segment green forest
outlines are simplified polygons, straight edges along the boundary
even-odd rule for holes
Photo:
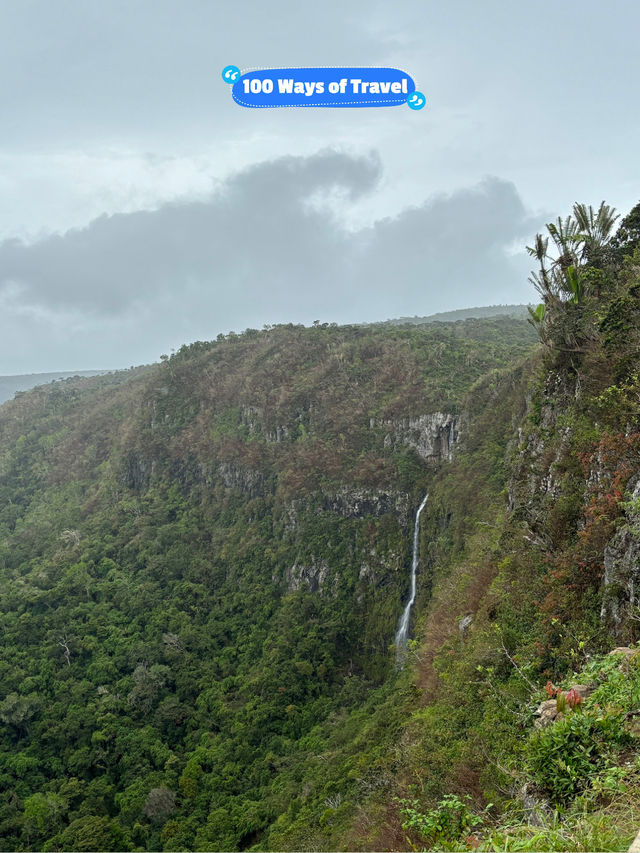
[[[540,303],[527,317],[510,314],[421,323],[275,325],[185,346],[151,366],[39,386],[0,406],[0,844],[3,850],[89,851],[384,850],[626,850],[640,827],[640,654],[636,655],[640,542],[640,204],[622,218],[604,203],[596,209],[579,204],[537,236],[530,251]],[[398,668],[393,636],[408,596],[414,514],[428,492],[420,527],[418,591],[404,663]]]

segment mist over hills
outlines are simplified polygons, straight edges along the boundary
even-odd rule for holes
[[[395,318],[383,322],[393,325],[413,324],[417,325],[434,322],[454,322],[472,318],[480,318],[504,315],[516,318],[528,318],[527,306],[523,304],[507,304],[503,305],[481,306],[435,313],[431,315]]]
[[[12,398],[18,392],[24,392],[39,385],[43,385],[77,376],[82,377],[87,377],[105,374],[108,370],[80,370],[76,371],[68,371],[27,374],[11,375],[0,376],[0,404]]]

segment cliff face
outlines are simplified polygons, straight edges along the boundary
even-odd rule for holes
[[[385,429],[384,448],[395,448],[401,445],[411,448],[425,461],[436,464],[444,460],[450,460],[453,452],[454,446],[459,437],[458,417],[450,413],[434,412],[411,417],[382,420],[370,419],[371,429],[381,427]]]
[[[640,544],[640,438],[636,426],[625,420],[614,429],[603,427],[594,417],[594,396],[583,390],[575,377],[554,369],[540,376],[537,389],[529,399],[527,416],[511,443],[511,471],[508,488],[508,509],[522,525],[528,542],[546,556],[547,563],[557,565],[574,560],[583,570],[583,580],[597,597],[597,609],[604,629],[616,640],[628,639],[638,595]],[[599,409],[603,404],[601,393],[596,399]],[[561,578],[568,577],[563,566]]]
[[[638,500],[640,496],[640,470],[633,475],[629,485],[636,483],[630,490],[631,506],[625,512],[623,524],[607,543],[604,550],[604,568],[601,618],[617,639],[623,635],[626,621],[637,615],[635,611],[639,604],[640,586],[640,516]]]

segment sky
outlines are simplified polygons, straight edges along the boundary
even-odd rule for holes
[[[279,322],[367,322],[480,305],[535,301],[525,247],[546,222],[568,213],[576,200],[597,205],[604,199],[624,214],[640,200],[640,112],[638,108],[640,5],[637,0],[505,2],[494,0],[286,1],[149,0],[0,0],[0,374],[123,367],[154,361],[185,343]],[[252,110],[235,105],[220,72],[229,63],[244,69],[256,67],[382,65],[405,69],[427,97],[427,108]]]

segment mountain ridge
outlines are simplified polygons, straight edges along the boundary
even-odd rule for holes
[[[398,318],[379,322],[391,325],[418,324],[436,322],[449,322],[468,319],[504,315],[518,317],[527,317],[527,308],[523,305],[500,305],[498,306],[483,306],[438,313],[422,317],[404,318]],[[26,391],[39,385],[70,378],[77,376],[89,376],[102,375],[115,371],[99,369],[99,370],[54,371],[37,373],[0,375],[0,405],[7,400],[11,399],[15,393]],[[375,323],[363,325],[378,325]]]

